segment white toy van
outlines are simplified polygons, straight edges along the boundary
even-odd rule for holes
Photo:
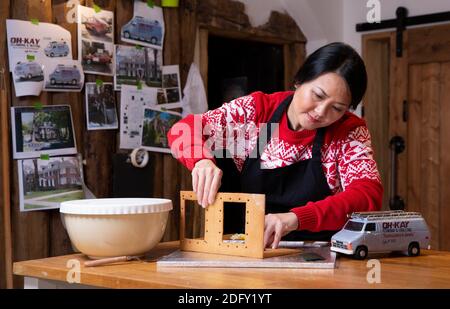
[[[419,256],[421,248],[425,249],[429,249],[430,233],[426,223],[421,214],[416,212],[394,211],[381,211],[377,212],[361,212],[353,213],[343,229],[334,235],[331,240],[331,250],[337,252],[353,256],[358,259],[365,259],[369,253],[377,252],[406,251],[409,256]]]

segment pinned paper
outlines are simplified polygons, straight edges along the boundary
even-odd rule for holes
[[[31,21],[31,23],[35,25],[39,25],[39,20],[34,18],[29,20]]]
[[[101,9],[98,5],[94,4],[93,5],[94,10],[97,14],[98,13],[102,10]]]
[[[40,157],[41,160],[49,160],[50,158],[48,154],[41,154]]]
[[[42,109],[43,108],[43,104],[40,102],[35,102],[33,105],[35,109]]]

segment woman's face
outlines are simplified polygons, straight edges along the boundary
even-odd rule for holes
[[[299,130],[303,129],[310,130],[328,126],[342,117],[349,108],[351,101],[351,95],[345,80],[336,73],[326,73],[311,81],[298,86],[294,94],[293,100],[288,109],[287,113],[290,125],[293,130]]]

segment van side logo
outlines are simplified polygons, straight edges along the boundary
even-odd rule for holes
[[[411,231],[411,228],[408,228],[408,226],[410,222],[408,221],[398,221],[394,222],[383,222],[382,226],[383,228],[383,232],[404,232]]]

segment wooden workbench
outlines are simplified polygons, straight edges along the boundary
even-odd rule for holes
[[[87,258],[81,254],[77,254],[18,262],[14,263],[13,271],[15,275],[42,280],[67,284],[66,280],[69,269],[68,261],[72,259],[79,260],[81,265],[80,276],[80,285],[110,288],[254,288],[261,289],[272,288],[450,288],[450,252],[423,250],[422,255],[418,257],[394,256],[378,257],[381,264],[381,283],[367,283],[367,273],[371,268],[367,267],[367,261],[359,261],[343,256],[338,257],[336,269],[304,269],[218,268],[157,268],[155,259],[170,253],[178,248],[178,242],[160,243],[144,261],[134,261],[118,264],[95,267],[84,267],[83,263]]]

